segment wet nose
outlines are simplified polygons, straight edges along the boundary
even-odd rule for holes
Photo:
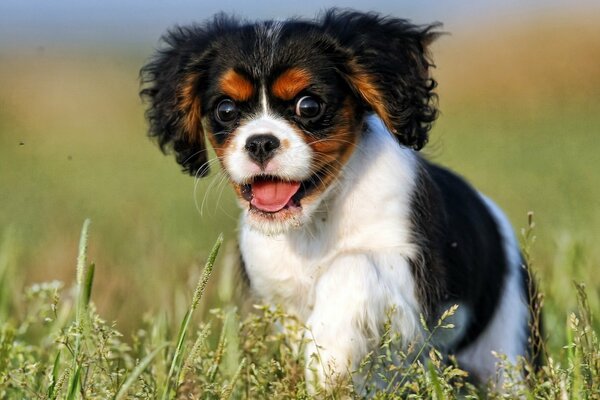
[[[259,164],[261,165],[265,163],[273,157],[277,148],[280,146],[280,142],[278,138],[271,134],[257,134],[249,137],[246,142],[245,148],[251,158]]]

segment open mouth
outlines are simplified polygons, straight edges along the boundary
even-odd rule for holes
[[[301,200],[314,189],[316,177],[313,177],[301,182],[295,181],[287,181],[274,176],[257,176],[249,183],[241,186],[241,193],[244,199],[250,203],[251,208],[265,213],[274,214],[287,209],[297,209],[301,208]]]

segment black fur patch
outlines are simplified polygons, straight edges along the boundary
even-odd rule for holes
[[[475,340],[487,326],[498,305],[508,268],[503,242],[494,218],[477,192],[461,178],[449,171],[423,160],[413,204],[413,217],[415,241],[421,248],[421,257],[412,263],[419,294],[430,315],[445,311],[441,308],[457,303],[469,308],[471,316],[464,336],[454,350],[458,350]]]
[[[240,121],[223,126],[214,117],[214,109],[223,96],[218,87],[219,78],[227,69],[233,69],[248,77],[256,86],[269,86],[282,72],[291,67],[306,69],[313,79],[313,84],[300,95],[311,94],[324,101],[325,107],[322,117],[315,121],[301,121],[294,114],[294,100],[285,102],[270,98],[270,104],[276,113],[297,125],[303,132],[325,139],[342,122],[340,110],[346,97],[351,94],[359,100],[356,116],[376,111],[402,144],[419,150],[427,141],[429,129],[437,114],[435,106],[435,82],[430,76],[426,46],[439,35],[434,31],[439,25],[417,26],[404,19],[380,16],[374,13],[364,13],[332,9],[316,20],[291,19],[282,23],[269,21],[255,23],[237,20],[222,13],[203,24],[174,28],[162,38],[163,46],[141,71],[142,96],[148,103],[147,118],[150,124],[149,135],[157,140],[163,151],[172,150],[185,172],[205,176],[208,171],[203,128],[210,128],[215,143],[220,146],[245,117],[251,118],[259,106],[259,91],[250,99],[239,104]],[[197,97],[200,110],[183,107],[191,102],[193,96]],[[194,132],[190,132],[190,120],[195,121]]]

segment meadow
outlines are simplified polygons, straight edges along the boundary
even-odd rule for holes
[[[145,135],[144,108],[138,97],[137,72],[152,49],[148,48],[37,48],[0,51],[0,398],[153,398],[185,393],[203,397],[266,398],[306,397],[299,361],[270,327],[287,317],[266,310],[240,315],[233,307],[241,303],[236,275],[236,205],[226,183],[210,177],[198,182],[180,173],[174,160],[161,154]],[[600,326],[600,249],[596,243],[600,233],[600,68],[600,29],[591,18],[552,18],[525,25],[509,25],[483,34],[475,28],[442,38],[433,46],[441,113],[425,151],[428,157],[459,172],[504,208],[520,235],[543,293],[548,365],[539,375],[531,376],[532,389],[520,389],[530,398],[600,398],[600,358],[597,336]],[[412,395],[416,398],[452,398],[460,391],[473,398],[484,395],[464,382],[459,370],[434,363],[415,366],[414,380],[405,383],[398,396]],[[206,288],[199,291],[196,284],[203,279],[204,263],[220,233],[225,237]],[[81,225],[88,217],[91,221],[87,251],[79,249]],[[180,325],[189,315],[191,304],[195,304],[183,342]],[[125,381],[133,376],[128,392],[121,394]],[[339,393],[357,396],[353,388],[345,387]],[[93,287],[87,270],[93,262]],[[527,219],[533,212],[534,227]]]

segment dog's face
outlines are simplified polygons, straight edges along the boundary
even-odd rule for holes
[[[235,34],[215,41],[216,54],[212,62],[215,67],[207,75],[207,87],[199,93],[202,128],[229,178],[242,206],[247,212],[246,222],[270,232],[281,231],[292,225],[302,224],[316,207],[352,152],[362,125],[361,111],[357,99],[348,85],[336,71],[336,65],[327,55],[327,49],[313,49],[314,43],[309,43],[295,30],[286,29],[285,25],[265,24],[248,30],[249,42]]]
[[[253,24],[241,23],[221,15],[205,25],[175,29],[165,36],[166,47],[141,71],[145,87],[141,93],[151,101],[148,113],[151,136],[157,137],[161,148],[171,147],[186,172],[203,177],[208,171],[205,138],[210,142],[246,213],[246,222],[267,233],[282,232],[307,221],[339,176],[364,132],[363,124],[366,113],[375,112],[402,144],[418,149],[426,143],[428,130],[437,113],[432,105],[434,81],[430,79],[425,48],[434,38],[433,26],[417,27],[401,19],[381,18],[374,14],[331,11],[318,21],[265,22]]]

